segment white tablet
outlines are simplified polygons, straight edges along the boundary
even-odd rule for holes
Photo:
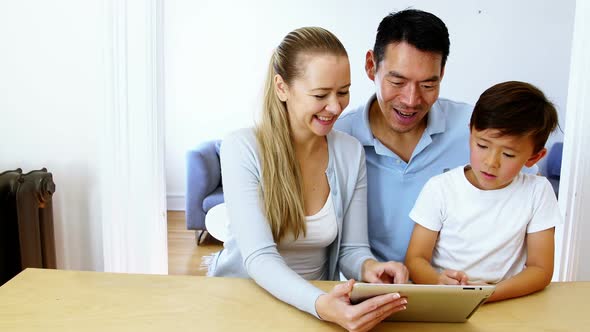
[[[351,303],[358,303],[378,295],[396,292],[407,298],[406,310],[394,314],[387,318],[388,321],[410,321],[433,322],[466,322],[494,291],[496,287],[492,285],[478,286],[427,285],[405,284],[379,284],[355,283],[351,295]]]

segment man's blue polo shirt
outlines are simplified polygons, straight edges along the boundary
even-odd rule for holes
[[[372,135],[367,114],[375,98],[374,94],[365,105],[344,113],[335,124],[335,129],[345,132],[355,137],[363,144],[366,154],[368,185],[368,216],[370,245],[375,256],[382,261],[404,261],[414,223],[409,217],[409,213],[426,181],[434,176],[469,162],[469,122],[473,107],[465,103],[454,102],[446,99],[438,99],[432,107],[427,116],[427,127],[407,164]]]

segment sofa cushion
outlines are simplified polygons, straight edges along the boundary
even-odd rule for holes
[[[221,186],[219,186],[210,194],[203,200],[203,211],[206,213],[213,207],[224,202],[223,191]]]

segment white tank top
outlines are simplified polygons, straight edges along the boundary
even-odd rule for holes
[[[319,212],[314,215],[306,217],[306,236],[300,235],[298,239],[294,240],[292,234],[287,234],[278,247],[279,252],[289,267],[304,278],[308,280],[325,280],[327,277],[328,246],[335,240],[338,232],[337,223],[334,207],[332,203],[331,194],[329,194],[326,202]]]

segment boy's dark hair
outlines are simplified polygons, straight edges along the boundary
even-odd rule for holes
[[[385,48],[391,43],[406,42],[419,50],[429,52],[437,53],[442,55],[442,61],[441,66],[444,67],[449,53],[450,42],[447,28],[443,21],[433,14],[419,10],[413,9],[409,9],[398,12],[391,13],[384,18],[379,25],[373,50],[375,58],[376,69],[385,56]]]
[[[530,136],[534,143],[534,153],[539,152],[544,146],[549,136],[558,124],[558,115],[554,106],[539,89],[528,83],[516,81],[510,81],[494,85],[482,93],[476,104],[470,120],[470,128],[476,130],[495,129],[500,131],[501,135],[518,136]]]

